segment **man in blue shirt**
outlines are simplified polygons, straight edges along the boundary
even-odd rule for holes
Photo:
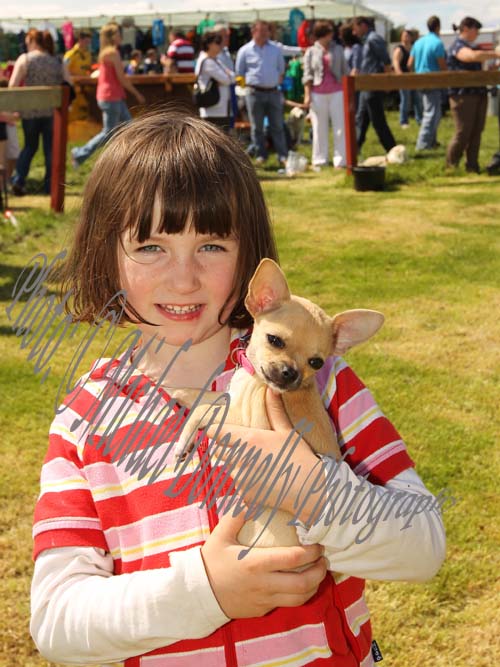
[[[251,135],[252,143],[256,148],[258,164],[263,164],[267,158],[267,150],[264,132],[264,117],[268,117],[270,135],[280,163],[285,164],[288,150],[284,130],[282,97],[279,88],[285,69],[285,62],[280,48],[274,43],[269,40],[269,25],[266,21],[257,20],[252,27],[252,40],[238,50],[236,62],[236,76],[244,76],[246,85],[251,90],[246,99],[247,107],[251,128]]]
[[[446,62],[446,54],[444,45],[439,36],[440,30],[440,19],[436,16],[431,16],[427,22],[429,33],[415,42],[411,50],[408,67],[418,73],[436,72],[447,69]],[[416,146],[417,150],[431,149],[437,145],[437,130],[442,114],[442,89],[427,89],[422,91],[423,115]]]
[[[396,142],[386,120],[384,108],[384,93],[380,91],[361,91],[356,116],[356,130],[358,151],[360,151],[365,139],[368,128],[371,122],[384,149],[387,153],[395,146]],[[355,17],[353,25],[353,34],[361,39],[363,44],[359,69],[355,68],[354,73],[368,74],[381,73],[390,69],[390,59],[384,39],[374,31],[373,21],[365,17]]]

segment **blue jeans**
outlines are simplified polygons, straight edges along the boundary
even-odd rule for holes
[[[40,136],[41,134],[45,163],[44,192],[50,194],[50,183],[52,159],[53,115],[38,118],[26,119],[22,119],[22,124],[24,136],[24,146],[17,160],[16,167],[16,172],[12,180],[14,184],[24,187],[29,171],[32,160],[38,149]]]
[[[281,94],[278,90],[268,91],[263,91],[253,90],[246,98],[247,109],[251,126],[251,142],[256,148],[256,153],[257,157],[267,158],[267,149],[264,130],[264,118],[267,116],[269,123],[269,131],[276,152],[279,158],[286,158],[288,153],[286,140],[284,131],[283,106],[281,98]]]
[[[440,89],[428,89],[422,91],[423,109],[423,115],[419,133],[416,145],[417,150],[430,149],[434,147],[436,143],[437,131],[442,114],[442,93]]]
[[[420,125],[422,118],[422,99],[418,90],[399,90],[400,98],[400,125],[407,125],[409,121],[410,104],[412,104],[414,113],[415,121]]]
[[[92,138],[83,146],[72,150],[72,156],[79,164],[83,163],[92,153],[109,139],[114,128],[121,124],[131,120],[131,116],[127,106],[124,100],[114,101],[102,101],[98,100],[97,103],[102,112],[103,124],[102,131]]]

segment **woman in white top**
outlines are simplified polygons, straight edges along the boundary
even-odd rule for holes
[[[214,32],[207,32],[203,37],[201,45],[202,49],[196,64],[195,72],[197,76],[198,84],[203,92],[212,78],[216,80],[218,84],[220,97],[218,103],[213,106],[199,109],[199,115],[227,131],[230,125],[230,84],[234,82],[234,73],[220,62],[217,58],[222,50],[222,36]]]

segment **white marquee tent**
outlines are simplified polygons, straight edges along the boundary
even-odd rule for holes
[[[166,25],[181,26],[192,26],[207,18],[234,24],[249,23],[258,18],[273,21],[287,22],[291,9],[301,9],[307,18],[321,18],[342,19],[360,15],[375,17],[378,24],[388,23],[384,16],[372,10],[359,2],[343,0],[299,0],[295,3],[291,0],[184,0],[180,2],[160,2],[149,5],[154,11],[143,13],[133,12],[133,3],[127,6],[126,2],[120,5],[123,13],[107,12],[102,14],[77,12],[65,12],[64,16],[56,15],[10,18],[3,21],[0,9],[0,27],[7,31],[12,26],[17,28],[34,26],[38,27],[48,20],[56,28],[70,19],[76,27],[99,27],[112,18],[119,22],[131,16],[138,27],[151,26],[153,19],[162,18]],[[103,11],[107,4],[103,3]]]

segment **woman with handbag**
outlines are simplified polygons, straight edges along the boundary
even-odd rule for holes
[[[234,82],[234,73],[219,61],[218,57],[222,50],[222,37],[219,33],[208,32],[203,36],[201,44],[202,50],[197,61],[195,72],[197,76],[197,83],[199,92],[195,97],[198,101],[200,117],[209,121],[228,132],[230,125],[230,84]],[[218,96],[215,90],[218,89]]]

